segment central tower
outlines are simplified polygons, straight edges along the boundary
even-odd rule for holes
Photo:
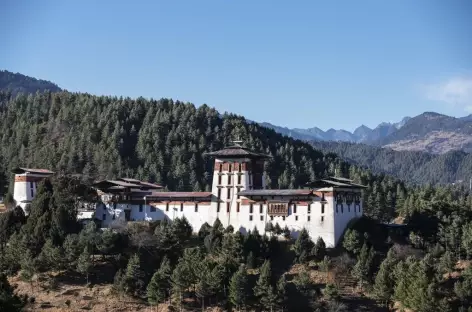
[[[215,157],[214,164],[212,187],[212,194],[216,201],[216,215],[225,226],[232,223],[230,221],[240,213],[241,205],[241,200],[237,194],[241,191],[250,190],[265,189],[264,168],[264,161],[271,156],[252,151],[242,146],[242,141],[233,141],[233,145],[229,146],[217,151],[208,153],[205,155]]]

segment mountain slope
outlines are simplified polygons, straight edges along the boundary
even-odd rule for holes
[[[424,151],[437,154],[442,154],[454,150],[462,150],[468,152],[472,151],[472,121],[467,118],[456,118],[432,112],[426,112],[407,121],[404,126],[384,138],[377,141],[376,144],[385,147],[391,148],[395,150]]]
[[[19,93],[35,93],[38,91],[43,92],[41,91],[49,90],[53,92],[61,91],[61,89],[55,84],[49,81],[41,80],[37,79],[17,73],[10,72],[5,70],[0,70],[0,90],[8,91],[15,95]]]
[[[395,151],[391,149],[359,144],[340,142],[322,142],[312,141],[311,144],[316,148],[325,152],[331,152],[335,153],[344,159],[350,162],[363,167],[367,167],[376,173],[384,173],[389,174],[403,180],[419,184],[438,184],[463,183],[468,187],[468,182],[472,175],[472,154],[459,151],[453,151],[440,155],[435,155],[423,152],[405,151]]]

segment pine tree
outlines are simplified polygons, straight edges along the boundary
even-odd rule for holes
[[[282,229],[278,223],[276,223],[273,229],[274,234],[279,235],[281,235],[283,231],[282,230]]]
[[[248,296],[248,283],[246,269],[244,265],[241,265],[239,269],[232,277],[230,281],[229,290],[229,300],[236,308],[239,311],[246,305]]]
[[[180,259],[177,265],[173,271],[171,277],[172,292],[175,300],[178,306],[182,306],[184,291],[190,286],[192,282],[189,270],[185,262]]]
[[[311,252],[312,249],[314,245],[306,229],[303,229],[300,233],[295,243],[293,248],[295,253],[295,262],[298,263],[302,263],[306,261],[307,259],[307,251]]]
[[[129,259],[124,276],[124,288],[126,292],[130,294],[139,295],[142,290],[143,290],[144,286],[144,272],[141,270],[139,254],[135,254]]]
[[[169,281],[171,273],[170,263],[167,257],[164,257],[161,263],[159,270],[155,272],[151,279],[151,280],[147,287],[147,297],[150,304],[156,305],[164,301],[168,298],[170,289],[170,283]]]
[[[89,275],[91,267],[92,267],[91,258],[88,247],[84,247],[84,249],[82,253],[79,257],[77,261],[77,272],[83,274],[85,274],[86,278],[86,282],[88,285],[89,281]]]
[[[276,303],[276,294],[272,285],[271,280],[272,276],[271,271],[271,265],[270,260],[266,260],[261,268],[259,277],[254,288],[254,294],[259,300],[263,307],[269,307],[271,312]]]
[[[348,251],[356,255],[360,252],[362,245],[361,235],[360,234],[357,230],[353,229],[347,229],[344,235],[343,243],[343,247]]]
[[[34,260],[30,251],[31,250],[26,250],[26,252],[22,257],[20,262],[21,268],[21,278],[25,280],[26,281],[30,282],[31,286],[31,289],[33,289],[33,278],[37,270]]]
[[[320,261],[325,257],[326,253],[326,246],[324,240],[320,237],[318,237],[318,238],[315,245],[312,250],[312,254],[318,262],[319,261]]]
[[[286,225],[283,230],[283,235],[286,240],[290,240],[291,236],[291,233],[287,225]]]
[[[283,274],[279,279],[276,286],[277,302],[279,308],[283,311],[284,311],[288,299],[287,294],[287,284],[285,274]]]
[[[356,265],[353,268],[352,275],[358,280],[361,291],[364,286],[369,283],[372,267],[373,262],[374,252],[372,248],[368,248],[365,242],[358,257]]]
[[[375,278],[374,289],[374,294],[379,300],[387,305],[390,301],[393,295],[395,283],[394,279],[393,272],[395,265],[395,261],[393,249],[388,252],[387,256],[381,264],[378,272]]]
[[[254,269],[255,267],[255,260],[254,255],[252,251],[250,251],[247,257],[246,264],[248,269]]]

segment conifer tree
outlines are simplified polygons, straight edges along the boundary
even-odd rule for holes
[[[318,238],[315,245],[312,250],[312,254],[318,262],[319,261],[320,261],[325,257],[326,253],[326,245],[324,241],[321,237],[318,237]]]
[[[0,274],[0,311],[17,312],[23,311],[23,308],[26,304],[26,298],[21,297],[15,294],[14,288],[10,285],[7,278],[5,274]]]
[[[248,269],[254,269],[255,267],[255,260],[254,255],[252,251],[250,251],[247,257],[246,264]]]
[[[283,230],[283,235],[286,240],[290,240],[291,236],[291,233],[287,225],[286,225]]]
[[[276,223],[273,229],[274,234],[279,235],[281,235],[283,231],[282,230],[282,229],[278,223]]]
[[[275,305],[277,300],[275,291],[271,281],[272,277],[271,270],[271,265],[270,260],[266,260],[263,264],[261,268],[259,277],[254,288],[254,294],[259,300],[263,307],[267,307],[272,311]]]
[[[33,258],[30,250],[26,250],[26,253],[22,256],[20,264],[21,266],[21,278],[25,280],[26,281],[30,282],[31,286],[31,289],[33,289],[33,278],[37,270],[34,259]]]
[[[395,282],[393,272],[395,265],[395,258],[393,248],[387,253],[387,257],[382,262],[375,278],[374,289],[373,288],[376,298],[387,305],[390,301],[393,295],[394,291]]]
[[[295,253],[295,262],[298,263],[302,263],[306,261],[307,259],[307,251],[310,253],[314,245],[306,229],[303,229],[300,233],[295,243],[293,248]]]
[[[246,270],[245,266],[241,265],[237,272],[233,275],[230,281],[229,290],[229,299],[231,303],[235,306],[237,311],[239,311],[244,308],[247,302],[248,294],[248,282]]]
[[[369,283],[371,274],[374,254],[373,248],[368,248],[366,243],[364,243],[357,260],[356,264],[353,268],[352,275],[358,280],[361,291],[365,285]]]
[[[147,287],[147,297],[150,304],[156,305],[163,302],[168,298],[171,285],[170,284],[170,278],[171,272],[170,263],[167,257],[164,257],[161,263],[160,267],[153,275],[150,282]]]
[[[77,272],[85,275],[86,277],[86,282],[88,285],[89,281],[89,276],[90,270],[92,266],[90,253],[89,252],[89,248],[85,247],[84,248],[84,249],[77,261]]]
[[[124,281],[124,288],[126,292],[130,294],[139,295],[143,289],[144,285],[144,273],[141,269],[140,263],[140,259],[138,254],[133,254],[129,260],[123,277]]]
[[[283,311],[284,311],[288,299],[287,294],[287,284],[285,274],[283,274],[279,279],[276,286],[277,303],[279,308]]]
[[[362,241],[360,233],[357,230],[353,229],[347,229],[344,235],[343,243],[343,247],[348,251],[356,255],[360,252],[362,245]]]
[[[172,287],[172,293],[176,302],[178,306],[181,306],[183,302],[184,292],[190,286],[192,282],[191,278],[191,274],[188,267],[184,261],[181,258],[173,271],[170,279]]]

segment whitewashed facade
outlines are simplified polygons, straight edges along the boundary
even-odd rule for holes
[[[44,169],[17,168],[12,171],[15,175],[14,190],[13,197],[16,203],[16,205],[21,207],[27,213],[27,207],[31,202],[36,194],[39,182],[52,175],[54,172]]]
[[[263,161],[267,156],[249,151],[237,145],[208,155],[215,157],[215,164],[211,192],[163,192],[140,188],[139,181],[105,181],[96,187],[101,191],[102,202],[96,207],[95,218],[101,221],[103,227],[112,226],[113,222],[134,221],[148,221],[180,218],[185,216],[196,233],[205,222],[212,225],[218,217],[225,227],[229,225],[243,233],[256,228],[262,235],[265,231],[267,223],[278,224],[282,229],[286,226],[290,229],[293,237],[297,237],[300,231],[305,227],[314,241],[319,237],[323,238],[327,246],[336,246],[349,222],[362,215],[361,191],[363,186],[357,185],[346,179],[331,178],[317,181],[303,190],[265,190],[263,171]]]

